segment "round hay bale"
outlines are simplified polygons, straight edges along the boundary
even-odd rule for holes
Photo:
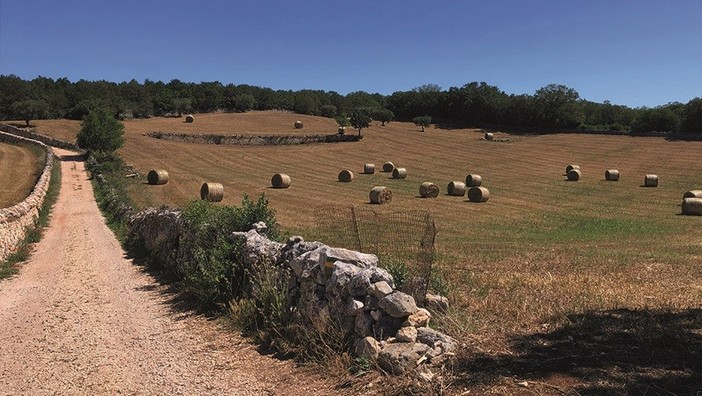
[[[419,189],[419,193],[421,197],[426,198],[437,198],[440,192],[439,187],[435,184],[431,182],[424,182],[420,185]]]
[[[577,181],[579,180],[581,176],[581,172],[580,169],[576,169],[574,168],[567,172],[567,177],[568,181]]]
[[[693,215],[702,216],[702,198],[693,197],[691,198],[684,198],[682,204],[682,215]]]
[[[405,179],[407,175],[407,172],[405,168],[395,168],[394,170],[393,168],[392,175],[393,179]]]
[[[395,168],[395,166],[392,162],[388,161],[383,164],[383,172],[392,172]]]
[[[193,123],[194,121],[194,119],[193,115],[189,114],[185,116],[185,122],[188,123]]]
[[[658,177],[657,175],[653,174],[646,174],[644,180],[644,186],[647,187],[657,187],[659,182]]]
[[[342,170],[338,175],[338,180],[341,182],[351,182],[354,178],[354,173],[349,170]]]
[[[615,169],[610,169],[605,171],[605,180],[610,181],[618,181],[620,176],[619,171]]]
[[[153,185],[163,185],[168,183],[169,179],[169,173],[165,170],[150,170],[147,175],[148,184]]]
[[[291,179],[289,175],[280,173],[278,173],[273,176],[271,180],[272,187],[277,189],[286,188],[290,187],[291,183]]]
[[[685,192],[683,195],[683,199],[688,198],[702,198],[702,190],[692,190]]]
[[[294,127],[297,129],[301,129],[303,128],[303,124],[302,121],[297,120],[296,122],[295,120]]]
[[[482,182],[482,178],[480,175],[474,174],[471,174],[467,175],[465,183],[467,187],[477,187],[481,186]]]
[[[338,134],[340,135],[344,135],[346,130],[346,127],[341,127],[341,125],[338,129]]]
[[[571,170],[575,169],[580,170],[580,169],[579,165],[575,165],[571,164],[566,166],[566,174]]]
[[[364,165],[364,174],[374,174],[375,172],[375,165],[372,163],[367,163],[365,164]]]
[[[458,181],[452,181],[448,184],[447,189],[447,193],[452,196],[464,196],[466,193],[466,187],[465,183]]]
[[[376,204],[386,204],[392,202],[392,191],[388,188],[384,186],[377,186],[370,190],[369,198],[371,203]]]
[[[488,189],[484,187],[471,187],[467,193],[469,201],[474,202],[486,202],[490,198],[490,194]]]
[[[200,195],[202,200],[206,200],[212,202],[221,202],[223,198],[223,185],[220,183],[206,183],[208,182],[202,184],[200,191]]]
[[[484,139],[487,140],[493,140],[494,138],[494,137],[493,133],[489,132],[486,132],[484,135]]]

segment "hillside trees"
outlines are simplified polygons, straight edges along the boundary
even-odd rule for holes
[[[683,113],[683,118],[681,124],[681,131],[685,133],[697,133],[702,134],[702,97],[698,97],[689,101],[685,106]]]
[[[30,127],[30,120],[46,118],[49,108],[48,104],[43,100],[37,100],[32,99],[28,100],[24,100],[13,103],[12,110],[17,117],[25,122],[27,127]]]
[[[670,108],[666,106],[661,106],[654,108],[646,108],[639,111],[631,126],[631,130],[635,132],[671,132],[677,130],[679,123],[679,116]]]
[[[538,114],[537,118],[540,126],[549,127],[574,128],[578,126],[584,119],[581,109],[578,104],[579,96],[577,91],[564,85],[554,84],[550,84],[536,91],[535,96],[535,104],[537,108]]]

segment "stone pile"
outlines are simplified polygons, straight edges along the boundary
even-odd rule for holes
[[[333,321],[341,326],[342,331],[353,339],[355,354],[377,362],[382,369],[395,374],[401,374],[423,363],[437,363],[452,355],[457,346],[454,339],[428,327],[432,315],[429,311],[417,306],[413,297],[395,289],[392,276],[385,270],[379,267],[377,256],[328,246],[318,242],[305,242],[302,237],[292,237],[284,244],[272,241],[258,232],[266,229],[264,223],[257,223],[255,228],[247,232],[235,232],[232,237],[242,243],[247,264],[253,265],[262,260],[291,268],[291,278],[288,283],[288,298],[305,320],[317,324]]]

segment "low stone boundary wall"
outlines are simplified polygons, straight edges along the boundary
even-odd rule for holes
[[[208,134],[193,134],[160,132],[151,132],[146,135],[157,139],[193,143],[235,145],[252,145],[256,146],[273,145],[295,145],[300,144],[323,143],[354,142],[362,138],[357,135],[341,135],[337,134],[325,135],[230,135]]]
[[[0,142],[32,144],[41,146],[45,152],[45,164],[41,174],[32,191],[28,197],[23,201],[11,207],[0,209],[0,261],[4,261],[7,257],[15,251],[20,242],[24,239],[27,227],[32,226],[38,214],[47,192],[50,180],[51,172],[53,165],[53,154],[50,147],[40,141],[10,134],[11,133],[0,132]]]
[[[75,143],[69,142],[39,134],[23,129],[15,127],[11,125],[3,124],[0,123],[0,131],[8,133],[29,139],[41,142],[47,145],[60,148],[74,150],[78,150],[79,148]]]

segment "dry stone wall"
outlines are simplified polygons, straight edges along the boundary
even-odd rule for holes
[[[173,141],[192,143],[234,145],[251,145],[258,146],[281,145],[292,145],[301,144],[324,143],[353,142],[362,139],[357,135],[341,135],[337,134],[327,135],[228,135],[206,134],[193,134],[161,132],[149,132],[147,136],[158,139]]]
[[[45,153],[45,164],[41,174],[30,195],[23,201],[11,207],[0,209],[0,261],[4,261],[7,257],[15,251],[20,242],[24,239],[27,227],[32,226],[37,217],[49,186],[51,171],[53,164],[53,155],[51,149],[45,144],[39,141],[18,136],[8,133],[0,132],[0,142],[11,143],[18,143],[38,145],[44,149]]]
[[[8,133],[14,135],[41,142],[47,145],[60,148],[74,150],[79,149],[75,143],[69,142],[39,134],[29,131],[25,129],[18,128],[11,125],[3,124],[0,123],[0,131]]]

